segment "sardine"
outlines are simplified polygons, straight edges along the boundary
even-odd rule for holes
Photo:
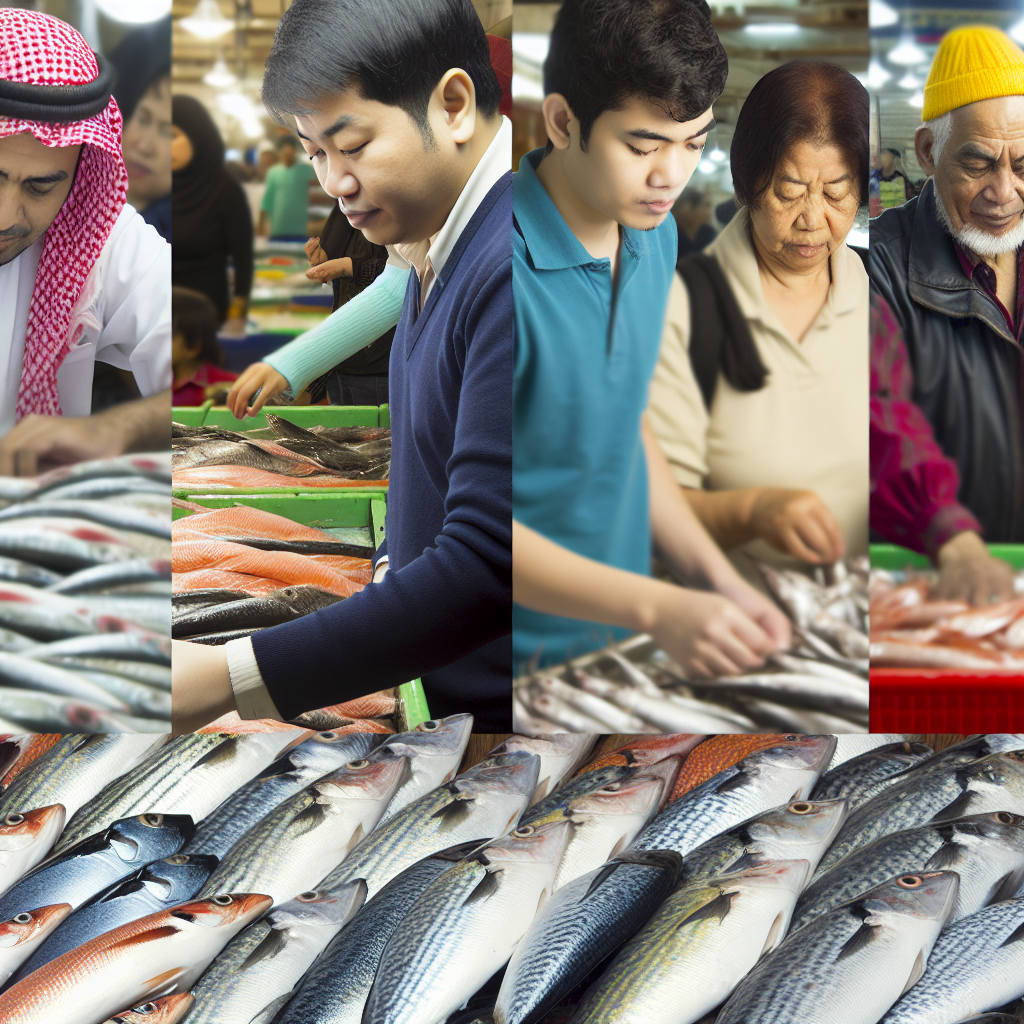
[[[171,579],[171,566],[169,560],[157,560],[137,559],[91,567],[53,581],[47,586],[52,592],[67,594],[99,592],[113,587]]]
[[[61,575],[33,562],[9,557],[0,557],[0,581],[7,581],[35,587],[48,587],[57,583],[63,579]]]
[[[0,651],[0,686],[20,688],[47,693],[91,703],[108,710],[121,711],[132,710],[127,703],[81,674],[18,654]]]
[[[30,730],[48,733],[75,732],[141,732],[166,733],[169,729],[169,722],[152,719],[145,719],[116,711],[104,709],[78,699],[25,689],[0,687],[0,713],[5,721],[16,724],[20,730]]]
[[[7,507],[0,511],[0,531],[6,523],[26,518],[67,518],[94,523],[113,529],[148,535],[171,540],[171,525],[168,517],[153,516],[121,503],[77,499],[54,499],[50,498]]]
[[[102,633],[70,637],[66,639],[38,645],[28,652],[28,656],[45,658],[60,657],[100,657],[170,666],[171,642],[169,637],[149,632],[140,631],[129,633]]]

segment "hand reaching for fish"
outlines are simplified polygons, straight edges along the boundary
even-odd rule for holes
[[[247,415],[256,416],[269,399],[287,390],[290,386],[286,378],[267,363],[260,362],[250,365],[237,379],[228,394],[226,404],[236,418],[240,420]]]
[[[976,606],[983,606],[994,602],[1006,600],[1014,596],[1013,571],[1007,563],[991,556],[978,534],[972,531],[965,531],[956,535],[939,549],[937,559],[940,575],[934,597],[946,600],[965,600]]]
[[[777,488],[759,488],[751,509],[750,520],[753,533],[778,550],[812,564],[832,564],[841,560],[845,555],[845,544],[841,529],[830,509],[813,491]]]
[[[353,263],[351,257],[342,257],[334,260],[327,260],[309,269],[306,273],[307,278],[325,283],[338,278],[353,278]]]

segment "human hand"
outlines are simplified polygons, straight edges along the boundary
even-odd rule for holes
[[[717,587],[718,591],[736,604],[768,634],[773,644],[771,651],[787,650],[792,644],[792,624],[789,618],[770,600],[745,581],[737,574],[735,580],[724,582]]]
[[[9,432],[0,439],[0,476],[33,476],[47,469],[86,460],[113,457],[127,452],[132,436],[127,424],[110,415],[101,414],[88,417],[51,417],[36,415],[27,415]]]
[[[175,640],[172,644],[172,734],[177,735],[195,731],[215,719],[236,709],[226,654],[223,647],[205,645]]]
[[[270,398],[287,390],[289,386],[287,379],[267,363],[260,362],[249,366],[236,380],[228,394],[226,404],[236,418],[240,420],[246,415],[256,416]],[[248,406],[252,399],[252,407]]]
[[[353,274],[353,263],[351,257],[342,257],[334,260],[328,260],[312,267],[306,273],[307,278],[325,283],[338,278],[351,278]]]
[[[750,524],[756,536],[784,553],[813,564],[833,564],[845,556],[845,544],[840,527],[831,511],[814,492],[779,488],[759,488],[755,496],[750,514]]]
[[[1008,564],[990,555],[980,536],[972,531],[963,531],[944,544],[938,551],[937,560],[941,577],[934,597],[947,600],[966,600],[978,607],[997,601],[1008,599],[1014,595],[1013,572]]]
[[[314,267],[327,261],[328,259],[327,255],[320,245],[320,241],[319,237],[312,237],[307,242],[304,247],[305,252],[310,263]]]
[[[763,664],[766,656],[778,647],[773,638],[738,605],[722,595],[678,587],[665,586],[656,605],[654,626],[650,631],[657,642],[690,676],[697,678],[740,675]]]

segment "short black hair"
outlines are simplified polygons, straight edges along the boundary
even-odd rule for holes
[[[217,311],[210,299],[204,294],[192,289],[176,286],[172,290],[172,334],[181,334],[190,347],[198,341],[201,347],[199,357],[205,362],[221,365],[223,360],[222,352],[217,337],[219,322]]]
[[[868,199],[869,158],[869,102],[867,90],[857,78],[844,68],[827,62],[800,59],[784,64],[760,78],[744,101],[736,123],[730,154],[734,190],[739,204],[753,207],[768,188],[780,162],[795,144],[806,141],[818,146],[832,145],[838,149],[854,174],[861,205]]]
[[[477,108],[485,118],[497,114],[502,94],[490,60],[490,50],[484,29],[470,0],[295,0],[280,20],[265,68],[261,98],[274,119],[287,124],[287,116],[310,114],[324,98],[355,86],[363,98],[403,108],[418,125],[426,138],[432,139],[426,115],[430,96],[445,71],[461,67],[474,82]]]
[[[543,72],[545,94],[563,94],[580,125],[580,143],[585,147],[595,120],[605,111],[617,109],[634,96],[659,104],[677,122],[691,121],[710,108],[724,90],[728,71],[728,57],[712,25],[710,9],[704,0],[565,0],[557,15]]]

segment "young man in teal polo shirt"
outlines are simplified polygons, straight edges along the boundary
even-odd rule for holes
[[[550,144],[523,157],[515,182],[513,248],[515,338],[513,466],[514,544],[514,655],[518,671],[571,658],[635,631],[648,631],[688,671],[705,676],[738,673],[761,664],[768,653],[789,644],[789,626],[783,614],[741,579],[692,514],[644,418],[648,387],[656,362],[678,242],[670,210],[695,169],[713,121],[711,106],[724,89],[728,62],[703,0],[565,0],[558,14],[545,67],[544,117]],[[698,589],[674,586],[648,577],[652,544],[677,578]]]

